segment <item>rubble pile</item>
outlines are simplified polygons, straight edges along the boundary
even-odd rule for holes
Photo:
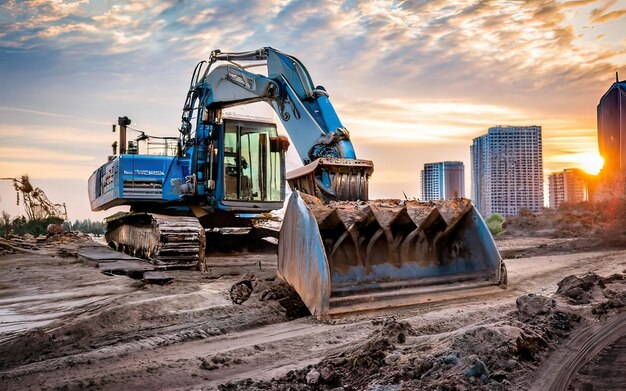
[[[241,304],[247,300],[250,296],[252,292],[252,286],[249,281],[243,281],[237,283],[231,287],[230,292],[230,297],[232,302],[236,304]]]
[[[48,235],[40,235],[36,237],[30,234],[18,235],[10,234],[3,238],[0,236],[0,256],[11,254],[18,252],[27,253],[35,253],[50,246],[54,247],[61,256],[76,256],[75,252],[64,247],[65,244],[69,245],[75,250],[82,243],[92,240],[90,236],[79,231],[63,231],[61,225],[51,225]],[[61,247],[57,247],[60,243]]]
[[[21,249],[29,250],[33,250],[38,247],[38,243],[46,239],[46,236],[35,238],[32,234],[18,235],[11,234],[4,238],[0,238],[0,246],[8,253],[12,253]]]

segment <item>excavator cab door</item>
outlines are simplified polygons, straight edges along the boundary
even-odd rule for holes
[[[275,147],[275,141],[278,137],[275,124],[234,119],[224,119],[220,170],[221,178],[218,189],[222,188],[221,210],[262,212],[281,208],[285,197],[285,150]]]

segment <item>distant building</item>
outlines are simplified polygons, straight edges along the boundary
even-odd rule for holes
[[[616,81],[602,97],[597,107],[597,119],[599,152],[604,159],[603,173],[608,173],[626,170],[626,81],[620,82],[616,74]]]
[[[485,175],[482,174],[487,171],[487,159],[489,155],[487,149],[487,134],[474,139],[473,144],[470,148],[471,160],[471,199],[480,213],[485,214],[484,208],[486,205],[487,190],[488,186]]]
[[[472,174],[472,199],[482,216],[488,216],[494,213],[499,213],[505,215],[516,215],[521,208],[527,208],[534,212],[542,211],[544,204],[542,148],[541,126],[497,126],[488,129],[488,133],[474,139],[471,148]]]
[[[548,178],[549,182],[549,203],[551,208],[556,209],[565,201],[564,178],[564,172],[558,172],[556,173],[550,174]]]
[[[424,164],[424,168],[421,172],[422,194],[422,200],[431,201],[463,197],[465,196],[464,185],[464,164],[459,161],[446,161],[444,162],[428,163]]]
[[[554,173],[549,175],[549,191],[550,207],[557,209],[563,202],[576,203],[582,202],[588,200],[588,190],[585,175],[582,170],[575,168],[570,169],[566,169],[561,172]]]

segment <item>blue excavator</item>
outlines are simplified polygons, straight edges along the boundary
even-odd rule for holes
[[[89,178],[89,194],[92,210],[99,211],[122,205],[130,206],[130,211],[117,213],[107,219],[106,239],[110,246],[127,253],[147,259],[160,268],[204,268],[206,249],[218,247],[226,241],[212,234],[236,227],[249,229],[247,234],[268,235],[257,222],[265,213],[284,207],[287,181],[292,191],[286,207],[278,240],[278,276],[294,288],[315,317],[326,318],[346,312],[409,304],[415,296],[426,297],[433,292],[506,284],[506,270],[486,224],[468,199],[461,199],[426,203],[415,200],[368,200],[368,181],[373,172],[373,162],[357,158],[347,130],[342,124],[323,87],[314,85],[308,71],[298,59],[273,48],[265,47],[255,51],[230,53],[213,50],[208,61],[202,61],[195,67],[182,113],[182,120],[174,153],[140,154],[135,140],[127,143],[126,134],[130,119],[119,117],[120,137],[119,150]],[[276,125],[270,121],[244,115],[225,115],[229,108],[263,101],[273,108],[290,138],[278,135]],[[292,143],[304,166],[286,174],[285,152]],[[249,240],[238,234],[235,246],[246,247]],[[267,75],[253,73],[251,68],[265,66]]]

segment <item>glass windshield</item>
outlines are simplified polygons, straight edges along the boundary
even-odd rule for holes
[[[242,121],[230,121],[226,120],[224,138],[224,195],[226,200],[256,201],[281,201],[281,153],[270,151],[270,139],[277,136],[276,127],[269,124],[253,123]]]

